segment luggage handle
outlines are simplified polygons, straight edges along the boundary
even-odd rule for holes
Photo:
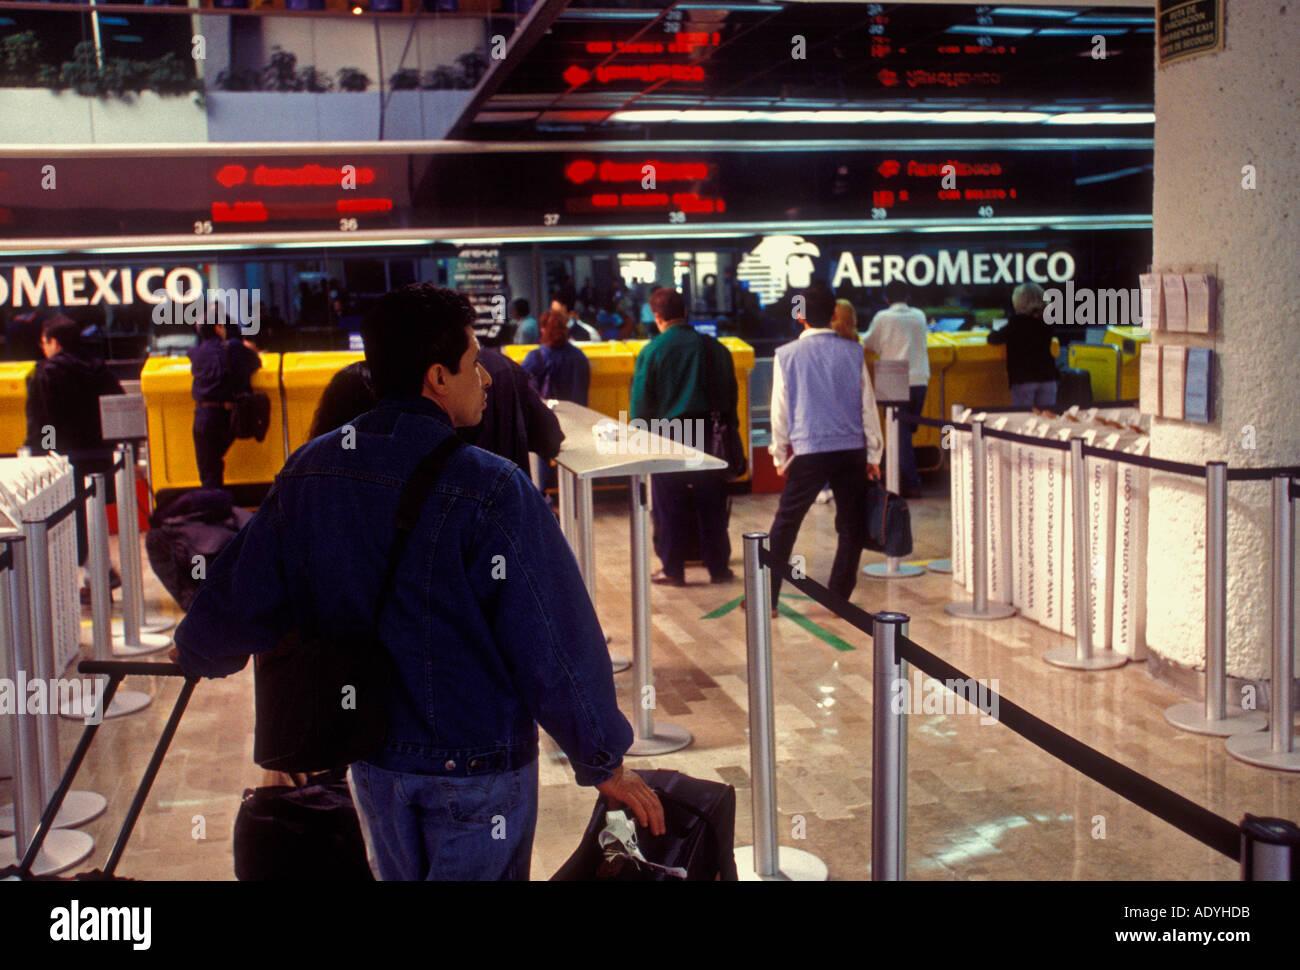
[[[104,868],[87,875],[93,878],[111,879],[154,781],[198,679],[187,674],[179,664],[135,661],[104,661],[86,660],[78,663],[78,673],[106,674],[110,677],[101,702],[101,712],[107,710],[122,679],[128,675],[184,677],[185,681],[147,767]],[[45,809],[31,843],[17,866],[1,871],[0,875],[16,875],[21,878],[31,878],[31,870],[66,796],[103,720],[102,716],[96,724],[87,724],[59,785]]]

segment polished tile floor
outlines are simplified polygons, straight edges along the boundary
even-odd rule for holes
[[[982,724],[979,714],[916,713],[909,718],[907,873],[916,880],[1235,880],[1236,864],[1067,767],[998,724]],[[1183,733],[1164,722],[1163,708],[1183,698],[1135,664],[1105,672],[1081,673],[1050,667],[1039,658],[1044,649],[1070,642],[1024,619],[980,622],[957,620],[942,610],[957,592],[947,576],[929,573],[907,580],[860,579],[853,601],[871,611],[891,608],[911,615],[910,637],[977,679],[997,680],[1002,694],[1070,734],[1236,823],[1245,812],[1300,820],[1300,777],[1248,767],[1225,754],[1222,741]],[[808,630],[786,615],[775,621],[772,638],[776,713],[778,828],[781,842],[819,855],[836,881],[870,878],[872,664],[868,640],[788,587],[782,603],[816,624]],[[635,767],[671,768],[737,786],[737,845],[750,844],[752,825],[744,613],[730,605],[741,596],[741,534],[770,526],[776,495],[736,497],[730,525],[736,583],[711,586],[702,568],[688,568],[686,588],[652,588],[656,718],[691,730],[695,742],[685,750],[655,758],[629,759]],[[241,793],[264,775],[252,761],[252,676],[250,670],[198,686],[121,866],[121,874],[143,879],[232,880],[231,832]],[[108,797],[108,814],[84,827],[99,841],[89,867],[101,864],[179,688],[176,681],[131,679],[127,686],[152,691],[156,701],[142,713],[104,725],[76,785]],[[575,785],[564,755],[544,737],[533,878],[548,878],[572,851],[592,810],[594,792]],[[617,652],[630,652],[629,533],[625,499],[606,492],[597,497],[597,608]],[[912,501],[916,560],[947,555],[947,490],[940,481],[928,489],[938,497]],[[806,555],[811,577],[824,583],[834,550],[833,505],[813,505],[794,552]],[[154,613],[178,611],[150,573],[145,594]],[[622,708],[632,713],[633,673],[616,675]],[[80,727],[64,721],[60,741],[66,759]],[[12,782],[0,780],[0,804],[10,801]]]

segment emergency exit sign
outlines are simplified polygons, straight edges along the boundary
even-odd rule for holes
[[[1158,65],[1162,67],[1173,62],[1207,53],[1216,52],[1223,49],[1223,10],[1226,0],[1159,0],[1157,18],[1157,37]]]

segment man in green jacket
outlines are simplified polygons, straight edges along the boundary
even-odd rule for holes
[[[674,420],[668,431],[680,442],[688,422],[693,422],[690,444],[701,449],[710,411],[719,410],[728,420],[736,421],[738,390],[730,353],[717,339],[701,335],[685,322],[685,302],[676,290],[664,286],[652,292],[649,302],[659,334],[638,354],[630,401],[630,418]],[[688,537],[692,527],[698,528],[700,556],[714,583],[726,583],[735,577],[729,566],[731,548],[727,528],[726,470],[659,474],[651,477],[657,552],[664,568],[651,580],[662,585],[683,586]],[[690,515],[687,492],[693,492],[694,510]]]

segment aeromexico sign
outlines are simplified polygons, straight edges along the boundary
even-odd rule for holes
[[[132,268],[65,268],[46,265],[37,267],[16,266],[8,269],[0,268],[0,306],[27,307],[80,307],[102,305],[160,304],[166,299],[178,304],[189,303],[201,297],[204,287],[203,277],[198,270],[188,267],[149,267],[138,271]]]
[[[834,289],[846,283],[853,286],[881,287],[898,278],[913,286],[942,285],[1013,285],[1025,282],[1043,283],[1068,281],[1075,277],[1075,259],[1066,250],[1029,252],[977,252],[942,249],[934,253],[857,255],[846,250],[840,253],[831,283]]]

